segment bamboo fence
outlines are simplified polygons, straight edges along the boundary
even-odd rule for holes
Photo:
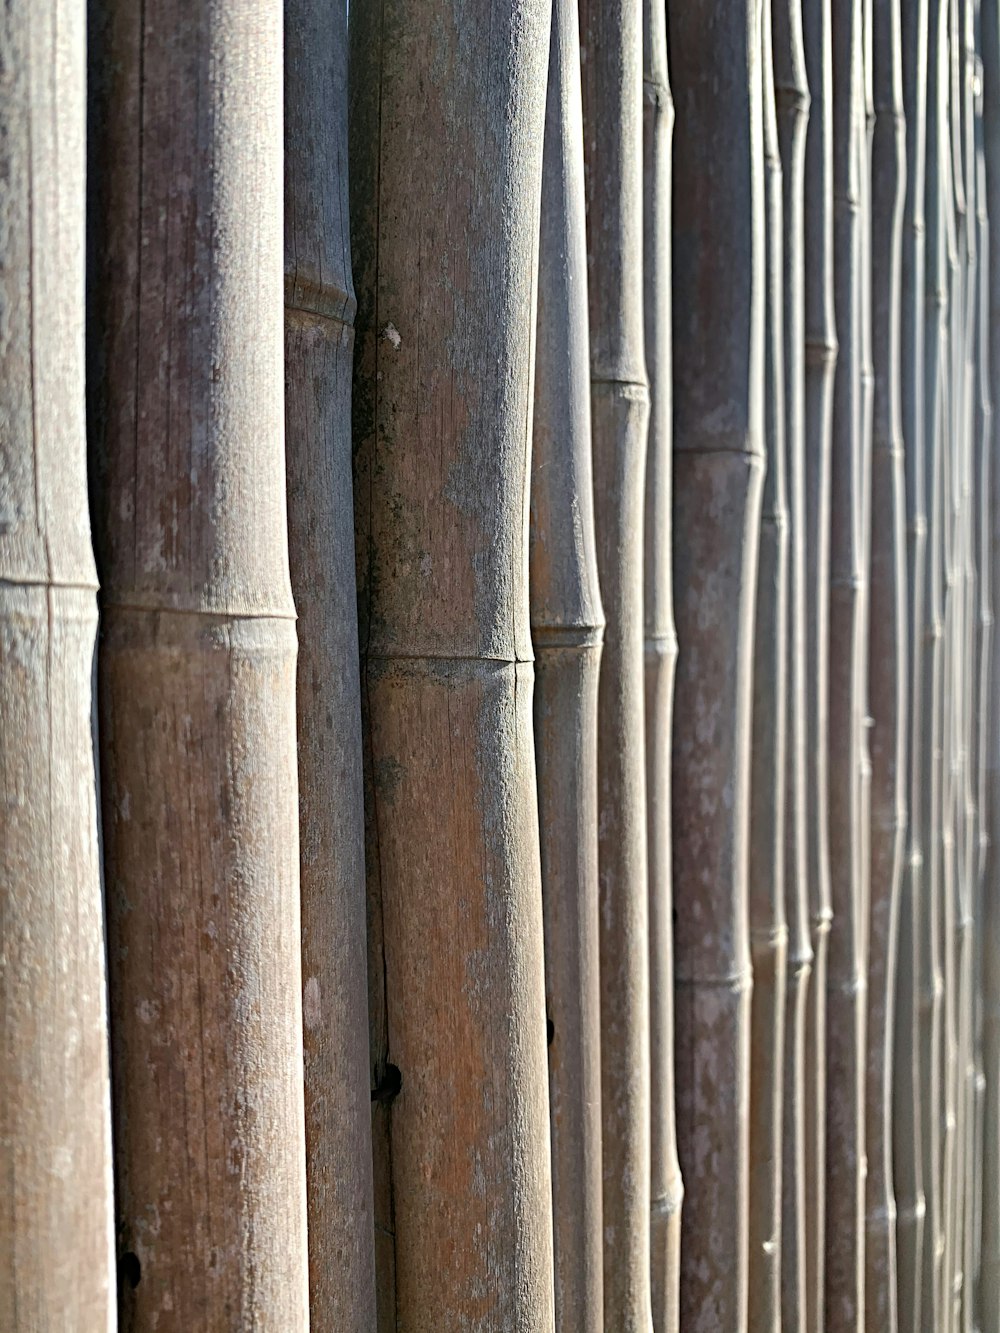
[[[657,1333],[1000,1333],[1000,644],[993,613],[1000,545],[1000,0],[143,0],[7,0],[0,31],[0,1332]]]

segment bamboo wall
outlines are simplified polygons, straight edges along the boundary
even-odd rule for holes
[[[1000,0],[351,0],[7,0],[0,31],[0,1333],[230,1330],[341,1333],[1000,1333],[1000,646],[992,606],[1000,569],[1000,73]]]

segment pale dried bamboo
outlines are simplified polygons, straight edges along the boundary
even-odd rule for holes
[[[756,0],[705,5],[672,4],[669,25],[679,132],[674,155],[674,566],[679,655],[673,755],[674,866],[678,887],[676,932],[678,1141],[686,1194],[682,1241],[681,1326],[688,1330],[740,1330],[747,1319],[747,1264],[749,1033],[751,979],[747,919],[747,877],[753,630],[763,460],[764,226],[760,7]],[[725,272],[718,267],[720,254],[730,257]]]
[[[809,842],[808,875],[813,971],[807,1004],[806,1121],[806,1327],[809,1333],[821,1333],[825,1326],[826,1068],[826,989],[829,934],[832,912],[830,896],[828,766],[830,484],[833,394],[838,349],[834,308],[833,99],[831,0],[803,5],[803,24],[807,76],[813,98],[806,142],[805,237],[806,578],[809,610],[806,628],[807,694],[807,823]]]
[[[537,763],[548,1032],[556,1328],[563,1333],[602,1333],[603,1303],[597,768],[597,698],[604,618],[597,577],[592,480],[584,177],[578,18],[576,0],[553,0],[543,160],[530,523],[530,618],[536,665],[534,724]]]
[[[804,171],[810,97],[806,73],[801,0],[776,0],[772,13],[775,92],[783,185],[784,425],[789,545],[788,629],[786,635],[787,709],[784,877],[788,938],[783,1093],[781,1260],[781,1322],[786,1333],[805,1333],[807,1322],[806,1118],[805,1081],[807,1004],[813,955],[810,937],[806,663],[808,591],[806,581],[807,514],[806,487],[805,374]]]
[[[290,572],[298,619],[297,698],[306,1142],[311,1325],[368,1333],[376,1319],[370,1101],[369,1097],[363,782],[351,454],[351,389],[355,304],[350,259],[347,164],[347,10],[318,0],[285,0],[284,86],[285,164],[285,406]]]
[[[370,968],[385,990],[372,1013],[376,1092],[389,1132],[377,1139],[377,1224],[391,1231],[393,1253],[378,1277],[381,1326],[423,1329],[544,1330],[553,1328],[552,1222],[542,926],[528,606],[528,482],[542,150],[550,0],[496,1],[475,8],[450,0],[351,6],[351,202],[359,352],[355,364],[355,497],[368,797]]]
[[[862,806],[863,651],[865,558],[863,481],[865,421],[862,255],[861,211],[868,195],[861,181],[864,136],[864,27],[860,0],[834,0],[833,13],[834,127],[834,266],[839,348],[834,397],[830,567],[830,680],[829,773],[831,890],[833,911],[827,983],[827,1154],[838,1166],[837,1174],[828,1174],[826,1205],[826,1316],[828,1327],[861,1329],[864,1315],[864,1080],[865,980],[863,968],[864,928]]]
[[[649,402],[644,353],[643,307],[642,106],[642,14],[640,0],[585,0],[580,9],[588,239],[588,273],[591,337],[591,397],[598,568],[607,621],[599,694],[598,731],[604,1250],[604,1318],[606,1327],[645,1333],[651,1321],[650,1258],[649,944],[643,672],[643,508]]]
[[[13,1333],[62,1328],[100,1330],[114,1327],[113,1203],[103,915],[91,718],[97,587],[88,516],[84,419],[84,224],[85,28],[81,6],[56,0],[14,0],[0,17],[0,159],[0,224],[2,228],[0,375],[0,862],[0,1165],[4,1182],[0,1227],[0,1326]]]
[[[928,0],[903,0],[901,8],[902,87],[906,138],[906,181],[901,266],[901,344],[900,375],[907,528],[907,740],[909,773],[907,786],[908,834],[900,892],[892,1093],[893,1167],[897,1214],[898,1318],[900,1333],[915,1333],[920,1328],[925,1204],[921,1144],[922,1122],[928,1110],[921,1103],[920,1068],[920,941],[926,829],[922,819],[923,755],[922,685],[926,543],[924,456],[924,190],[925,186]]]
[[[671,850],[671,736],[677,645],[674,623],[671,552],[672,464],[671,150],[674,114],[668,74],[664,0],[643,0],[644,91],[644,226],[645,348],[651,400],[646,467],[644,565],[645,697],[648,865],[649,871],[651,1140],[651,1284],[654,1333],[677,1333],[679,1316],[680,1243],[683,1187],[677,1153],[674,1076],[674,1000]]]
[[[873,723],[870,735],[872,785],[866,1067],[866,1136],[865,1324],[872,1333],[890,1333],[898,1327],[896,1253],[896,1215],[891,1152],[892,1063],[899,898],[906,825],[907,611],[904,478],[900,390],[900,334],[902,234],[906,171],[899,0],[887,0],[875,7],[873,42],[875,125],[872,153],[871,266],[872,296],[872,335],[875,382],[871,484],[872,491],[869,658],[869,705]]]
[[[764,1333],[777,1333],[781,1320],[781,1171],[787,930],[784,881],[787,675],[786,668],[788,558],[786,483],[785,479],[782,177],[773,80],[771,0],[763,0],[761,36],[765,213],[765,320],[764,409],[766,466],[761,509],[754,641],[748,904],[752,970],[749,1165],[749,1326]]]
[[[296,640],[288,573],[283,446],[281,216],[281,8],[277,1],[96,1],[92,6],[94,197],[93,349],[96,539],[103,585],[100,659],[101,755],[109,936],[122,1322],[140,1328],[274,1327],[293,1332],[308,1327],[295,706]]]

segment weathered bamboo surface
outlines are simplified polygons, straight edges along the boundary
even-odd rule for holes
[[[376,1323],[371,1124],[368,1072],[364,806],[351,451],[351,390],[355,301],[351,274],[347,166],[347,13],[317,0],[285,0],[285,406],[290,573],[298,620],[297,705],[306,1138],[309,1217],[310,1320],[312,1327],[369,1330]]]
[[[94,240],[97,250],[92,331],[95,540],[102,586],[99,666],[104,852],[107,889],[121,1317],[125,1327],[191,1328],[227,1324],[305,1329],[308,1322],[303,1118],[294,615],[289,583],[284,496],[281,257],[281,8],[272,0],[205,0],[194,7],[163,3],[92,5]]]
[[[0,233],[0,854],[0,1170],[4,1180],[0,1225],[0,1326],[8,1330],[111,1328],[114,1318],[110,1097],[107,1043],[104,929],[92,733],[92,664],[97,623],[96,580],[88,517],[84,420],[84,121],[85,31],[80,7],[55,0],[6,5],[0,24]]]
[[[740,1329],[747,1319],[750,972],[747,903],[753,631],[763,464],[764,281],[765,277],[760,6],[753,0],[746,4],[671,5],[668,12],[677,125],[674,159],[674,469],[673,554],[679,655],[673,751],[677,1096],[678,1143],[685,1188],[681,1283],[681,1327],[693,1330]],[[720,252],[732,258],[724,281],[716,263]]]
[[[665,8],[661,0],[643,0],[644,101],[643,250],[645,351],[651,401],[647,448],[644,539],[645,718],[649,899],[651,1163],[650,1238],[653,1333],[678,1333],[679,1316],[680,1247],[683,1189],[677,1152],[674,1074],[674,998],[671,837],[671,740],[677,644],[674,620],[671,542],[672,466],[671,150],[674,110],[668,75]]]
[[[530,524],[530,620],[535,659],[534,731],[537,761],[548,1033],[556,1328],[564,1332],[601,1333],[603,1322],[603,1266],[597,776],[597,695],[604,623],[597,572],[592,477],[585,211],[579,31],[576,0],[553,0],[542,184]]]
[[[5,1328],[249,1328],[570,1333],[992,1333],[1000,1324],[1000,731],[992,602],[1000,537],[995,381],[1000,380],[1000,291],[990,219],[1000,217],[1000,8],[997,0],[394,0],[329,6],[317,0],[90,0],[87,92],[81,14],[57,0],[9,0],[0,27],[0,817],[0,1158],[9,1173],[0,1236],[0,1322]],[[102,590],[97,657],[86,484]]]

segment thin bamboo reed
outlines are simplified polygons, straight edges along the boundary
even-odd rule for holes
[[[680,1325],[686,1330],[740,1330],[747,1319],[747,1258],[750,969],[747,912],[747,878],[753,630],[762,481],[764,312],[765,280],[760,5],[754,0],[738,5],[721,2],[707,5],[672,4],[668,12],[679,133],[674,154],[674,566],[679,655],[673,754],[674,869],[678,886],[676,933],[678,1141],[685,1186]],[[725,273],[719,270],[718,255],[730,257]]]
[[[907,786],[908,836],[901,884],[897,960],[892,1103],[893,1167],[897,1213],[898,1318],[900,1333],[914,1333],[920,1329],[925,1206],[921,1134],[927,1110],[921,1099],[920,1066],[920,935],[923,917],[925,827],[922,816],[923,768],[923,718],[924,602],[927,527],[924,468],[924,196],[925,192],[928,0],[903,0],[901,11],[902,84],[906,139],[906,182],[901,264],[900,355],[901,421],[905,463],[905,491],[907,526],[907,738],[909,773]]]
[[[556,1328],[563,1333],[602,1333],[603,1295],[597,771],[597,697],[604,621],[597,576],[592,479],[585,209],[579,32],[576,0],[553,0],[543,161],[530,524],[530,617],[536,664],[534,726],[537,761],[548,1030]]]
[[[871,1333],[890,1333],[898,1327],[896,1252],[896,1205],[893,1186],[891,1127],[894,1011],[899,902],[906,828],[907,620],[905,503],[900,385],[901,262],[906,181],[906,135],[903,106],[900,10],[898,0],[889,0],[875,8],[873,37],[875,124],[872,154],[871,267],[875,385],[871,485],[872,489],[869,660],[869,705],[873,723],[870,735],[872,784],[866,1093],[866,1140],[865,1323]]]
[[[649,950],[643,666],[643,506],[649,402],[644,353],[643,304],[642,103],[642,12],[639,0],[586,0],[580,7],[588,237],[588,273],[591,339],[591,397],[598,568],[607,621],[599,696],[598,720],[604,1251],[604,1326],[645,1333],[651,1322],[650,1225]]]
[[[347,11],[318,0],[285,0],[285,408],[290,572],[298,619],[297,697],[305,1096],[311,1326],[369,1333],[376,1321],[371,1123],[369,1091],[363,780],[351,454],[351,390],[355,303],[350,260],[347,164]]]
[[[674,1076],[674,1002],[671,839],[671,738],[677,643],[674,621],[671,553],[672,457],[671,154],[674,110],[668,75],[664,0],[643,0],[644,114],[643,261],[646,359],[651,399],[646,470],[644,560],[645,703],[650,962],[651,1188],[651,1283],[654,1333],[677,1333],[679,1316],[680,1248],[683,1187],[677,1153]]]
[[[807,509],[806,505],[804,196],[806,143],[810,103],[805,61],[801,0],[775,0],[772,16],[775,93],[783,187],[784,429],[788,524],[788,624],[785,647],[787,706],[784,878],[788,937],[783,1089],[781,1261],[781,1324],[786,1333],[805,1333],[807,1326],[807,1112],[805,1098],[808,999],[813,956],[810,933],[807,735],[808,731],[806,658],[808,590],[806,581]]]
[[[862,730],[866,694],[862,678],[864,660],[865,492],[862,475],[865,460],[864,317],[862,212],[868,197],[861,179],[865,130],[863,11],[859,0],[835,0],[833,11],[834,130],[834,266],[839,344],[833,419],[830,573],[830,681],[829,772],[831,886],[833,910],[827,983],[827,1154],[839,1170],[826,1181],[826,1315],[828,1327],[861,1329],[864,1317],[864,1046],[865,1016],[863,854]]]
[[[541,900],[528,605],[528,508],[539,210],[551,4],[546,0],[471,6],[448,0],[381,5],[351,5],[351,207],[359,344],[355,365],[355,496],[367,782],[370,971],[385,991],[371,1011],[376,1098],[388,1129],[376,1139],[377,1224],[392,1233],[392,1257],[379,1274],[380,1326],[416,1329],[551,1330],[554,1325],[551,1188]]]
[[[139,1328],[270,1327],[295,1333],[308,1327],[295,706],[296,635],[288,572],[283,441],[281,179],[281,6],[274,0],[94,1],[91,8],[93,90],[92,346],[95,536],[101,580],[100,711],[122,1325]]]
[[[3,236],[0,275],[0,873],[0,1168],[4,1182],[0,1224],[0,1327],[15,1333],[62,1328],[109,1329],[114,1323],[113,1206],[104,932],[92,730],[92,667],[97,624],[96,579],[88,515],[84,418],[84,196],[85,28],[81,6],[59,0],[14,0],[0,17],[0,227]]]
[[[803,5],[803,24],[807,77],[813,98],[806,140],[805,257],[806,580],[809,591],[806,648],[807,678],[807,823],[809,839],[808,871],[813,971],[807,1006],[806,1121],[806,1327],[809,1333],[821,1333],[825,1326],[826,1100],[826,1001],[827,961],[832,913],[830,880],[828,739],[829,715],[830,500],[833,396],[838,352],[834,303],[833,97],[831,0]]]
[[[781,1322],[781,1171],[787,930],[784,881],[787,682],[788,517],[785,473],[782,177],[773,81],[771,0],[763,0],[761,39],[765,209],[765,326],[764,409],[766,466],[761,509],[754,643],[748,911],[752,970],[749,1168],[749,1327],[777,1333]]]

